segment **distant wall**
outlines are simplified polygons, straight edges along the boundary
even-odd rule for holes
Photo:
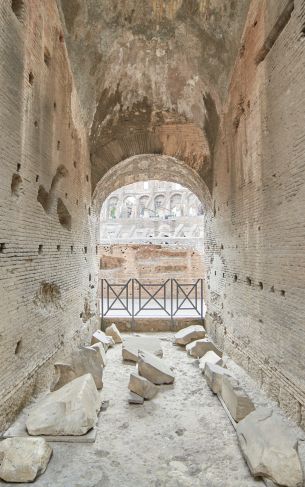
[[[172,248],[168,246],[156,245],[144,245],[130,244],[124,245],[118,244],[114,244],[110,246],[99,246],[100,268],[100,278],[105,278],[113,282],[122,282],[130,278],[136,278],[145,281],[163,282],[169,278],[175,278],[185,280],[192,282],[196,279],[204,277],[204,262],[203,255],[196,250],[185,248]]]

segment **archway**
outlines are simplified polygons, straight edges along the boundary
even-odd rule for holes
[[[144,199],[147,205],[148,198],[139,192],[134,193],[135,200],[133,213],[128,219],[126,215],[121,215],[121,221],[108,221],[111,228],[106,237],[101,240],[98,254],[100,271],[99,278],[121,284],[131,278],[144,282],[152,278],[159,279],[161,284],[169,279],[180,279],[182,283],[203,280],[201,293],[206,303],[207,289],[204,255],[204,244],[203,235],[198,233],[193,239],[188,239],[189,234],[182,231],[178,224],[177,232],[173,231],[173,224],[175,219],[192,219],[199,215],[188,215],[188,202],[190,198],[188,194],[184,196],[186,211],[181,211],[182,199],[178,190],[189,190],[197,202],[197,206],[201,205],[204,209],[204,218],[201,214],[202,221],[212,211],[211,196],[207,187],[197,172],[184,163],[172,157],[153,154],[145,154],[132,157],[122,161],[109,170],[96,186],[93,196],[93,205],[97,226],[97,241],[106,227],[101,226],[99,217],[103,203],[107,206],[114,196],[124,202],[132,197],[132,186],[141,182],[160,183],[153,194],[149,196],[151,208],[144,205]],[[146,219],[161,221],[154,221],[156,227],[145,233],[146,241],[135,222],[137,218],[142,231],[147,224]],[[170,192],[166,192],[162,186],[164,182],[173,183]],[[150,259],[154,263],[153,272],[148,269],[147,263]],[[197,246],[202,245],[202,249],[196,248],[195,241],[199,235]],[[167,265],[161,265],[168,259]],[[125,190],[119,195],[122,188]],[[140,261],[139,266],[136,259]],[[197,275],[194,269],[198,270]]]
[[[131,157],[118,163],[114,166],[100,179],[95,188],[92,199],[92,203],[96,215],[99,215],[100,210],[103,203],[109,194],[121,187],[135,182],[152,180],[167,181],[177,183],[189,189],[198,197],[202,204],[206,214],[211,212],[212,206],[211,194],[206,184],[201,178],[196,171],[184,163],[170,156],[151,154],[144,154]]]

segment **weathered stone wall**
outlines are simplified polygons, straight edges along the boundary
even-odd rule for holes
[[[60,21],[55,0],[43,2],[39,0],[21,1],[1,0],[0,5],[0,138],[1,156],[0,201],[0,351],[0,431],[36,390],[47,385],[50,379],[51,365],[58,354],[68,353],[72,345],[83,339],[94,323],[90,317],[95,305],[94,259],[95,247],[90,230],[90,205],[91,191],[89,157],[86,134],[83,128],[76,94],[69,65]]]
[[[204,258],[198,251],[187,248],[172,248],[167,246],[157,245],[114,244],[110,246],[99,246],[100,266],[100,278],[105,278],[114,283],[127,281],[130,278],[137,278],[144,282],[147,281],[159,283],[171,278],[175,278],[179,280],[193,282],[197,279],[204,277]]]
[[[304,313],[305,309],[304,288],[305,215],[304,211],[305,189],[305,106],[305,36],[304,32],[305,18],[304,1],[297,0],[253,0],[251,5],[238,59],[235,66],[221,132],[217,145],[214,170],[213,205],[214,213],[206,224],[210,295],[207,321],[210,331],[224,349],[250,372],[267,392],[298,422],[305,426],[305,387],[304,364],[305,344]]]

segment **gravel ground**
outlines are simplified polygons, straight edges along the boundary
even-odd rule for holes
[[[103,400],[109,400],[109,408],[100,414],[97,438],[95,444],[84,444],[52,443],[54,452],[46,473],[36,480],[35,486],[40,487],[216,487],[259,487],[265,485],[263,481],[252,478],[240,452],[234,429],[218,399],[209,389],[199,369],[197,360],[189,357],[183,349],[172,345],[173,334],[154,334],[162,340],[165,361],[175,368],[175,385],[161,387],[156,397],[150,401],[145,401],[144,405],[129,405],[127,400],[129,373],[136,370],[135,365],[122,363],[121,344],[107,351],[107,365],[104,371],[104,387],[102,393]],[[255,389],[255,385],[235,363],[229,360],[228,366],[251,394],[256,404],[272,404],[260,392]],[[3,484],[12,486],[17,484]]]

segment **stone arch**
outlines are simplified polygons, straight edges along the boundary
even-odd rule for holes
[[[187,188],[195,194],[201,202],[206,213],[210,213],[212,209],[212,201],[210,192],[206,184],[201,178],[195,170],[191,168],[186,164],[170,156],[151,154],[142,154],[125,159],[114,166],[100,179],[95,188],[92,199],[95,214],[99,215],[103,203],[110,194],[121,187],[135,182],[153,180],[167,181],[177,183]]]

